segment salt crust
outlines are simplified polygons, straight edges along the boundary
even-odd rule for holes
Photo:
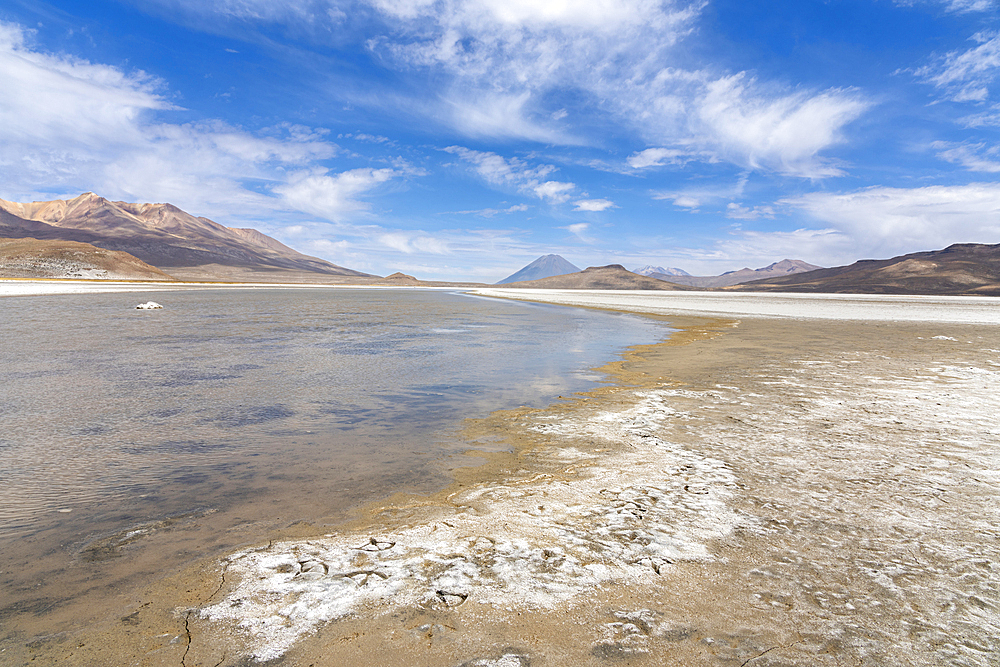
[[[478,295],[634,312],[661,314],[719,315],[759,318],[829,319],[835,320],[941,322],[1000,324],[1000,311],[995,297],[903,295],[768,293],[753,292],[731,293],[709,292],[675,292],[632,290],[559,290],[543,289],[479,288],[470,291]]]
[[[410,525],[389,534],[345,534],[310,540],[275,543],[266,548],[241,551],[227,558],[227,576],[236,575],[239,581],[222,602],[200,610],[202,618],[239,627],[258,661],[280,657],[300,638],[327,622],[365,609],[377,613],[405,606],[457,607],[469,600],[494,606],[548,608],[610,581],[646,583],[677,561],[709,560],[708,541],[727,535],[742,520],[727,506],[736,478],[723,462],[696,454],[651,434],[676,414],[669,403],[680,392],[668,390],[637,392],[634,406],[566,420],[544,415],[529,429],[550,435],[554,445],[531,454],[559,473],[541,474],[526,480],[496,480],[456,493],[431,520]],[[557,445],[562,437],[613,445],[600,453]]]

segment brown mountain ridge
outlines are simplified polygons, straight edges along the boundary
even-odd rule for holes
[[[727,289],[742,291],[767,291],[888,294],[967,295],[1000,296],[1000,245],[974,244],[953,244],[942,250],[913,253],[884,260],[862,260],[848,266],[828,268],[741,284]]]
[[[228,228],[207,218],[193,216],[170,204],[139,204],[109,200],[89,192],[72,199],[25,203],[12,202],[0,199],[0,237],[86,242],[102,249],[125,252],[181,280],[202,280],[326,282],[339,282],[346,278],[369,277],[369,275],[300,253],[253,229]]]

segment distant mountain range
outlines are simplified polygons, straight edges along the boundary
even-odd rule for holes
[[[689,290],[694,288],[670,283],[650,277],[639,275],[626,269],[620,265],[614,264],[600,267],[590,267],[582,271],[527,281],[505,283],[503,287],[518,288],[545,289],[611,289],[620,290],[624,289],[649,290]]]
[[[976,295],[1000,296],[1000,245],[972,244],[954,244],[942,250],[913,253],[884,260],[862,260],[848,266],[835,267],[745,283],[731,288],[735,290],[758,291],[897,294]]]
[[[498,282],[497,285],[526,286],[520,283],[532,283],[531,287],[543,287],[556,288],[557,284],[570,288],[585,289],[584,284],[593,284],[595,280],[618,286],[605,289],[665,289],[660,285],[643,281],[636,281],[627,276],[617,275],[612,269],[621,265],[588,268],[583,272],[591,272],[584,278],[567,278],[563,280],[549,280],[544,283],[538,282],[551,278],[566,276],[582,272],[578,268],[558,255],[551,254],[540,257],[517,272]],[[763,268],[754,270],[747,268],[725,273],[719,276],[692,276],[682,269],[648,265],[627,273],[679,285],[697,288],[713,288],[730,286],[745,282],[809,271],[822,268],[802,261],[785,259]],[[602,269],[600,275],[593,272]],[[602,289],[596,286],[588,288]]]
[[[633,273],[648,276],[660,275],[675,276],[689,276],[692,275],[683,270],[678,268],[666,268],[647,265],[647,266],[633,270]]]
[[[663,274],[651,274],[651,276],[659,279],[700,288],[710,288],[725,287],[757,280],[807,272],[822,268],[799,260],[785,259],[756,270],[745,268],[735,271],[726,272],[718,276],[686,276]]]
[[[518,271],[497,283],[502,284],[536,280],[550,277],[579,272],[580,269],[558,255],[550,254],[538,258]]]
[[[25,203],[12,202],[0,199],[0,238],[72,241],[86,243],[108,250],[125,252],[179,279],[187,280],[282,281],[311,282],[370,276],[296,251],[254,229],[229,228],[202,217],[195,217],[170,204],[138,204],[109,200],[89,192],[72,199]]]

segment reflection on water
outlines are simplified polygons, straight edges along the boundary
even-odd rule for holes
[[[398,490],[431,491],[444,487],[450,467],[467,464],[457,432],[462,419],[517,405],[545,405],[561,394],[587,389],[600,379],[591,369],[609,360],[626,345],[654,342],[666,334],[664,326],[632,316],[478,298],[438,291],[313,289],[226,290],[161,292],[162,311],[137,311],[135,294],[101,294],[0,299],[0,598],[0,623],[11,629],[0,640],[58,631],[111,604],[112,597],[169,568],[204,555],[262,539],[301,520],[316,525],[342,520],[350,508]]]

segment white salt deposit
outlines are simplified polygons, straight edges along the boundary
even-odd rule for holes
[[[739,521],[725,502],[732,492],[734,476],[722,462],[701,456],[652,435],[649,430],[672,416],[670,391],[644,392],[632,408],[536,427],[553,435],[581,436],[615,445],[613,450],[596,453],[553,447],[535,453],[543,461],[560,463],[553,474],[541,474],[527,480],[494,481],[458,493],[433,521],[405,527],[390,534],[352,535],[280,543],[231,555],[227,561],[228,573],[238,575],[239,582],[224,600],[201,611],[203,618],[234,624],[243,631],[259,661],[283,655],[296,640],[326,622],[365,608],[374,611],[409,605],[455,607],[470,601],[502,607],[550,607],[609,581],[640,583],[656,576],[678,560],[709,560],[708,541],[728,534]]]
[[[875,321],[943,322],[1000,324],[1000,301],[996,297],[835,294],[673,292],[636,290],[559,290],[482,288],[471,291],[477,295],[658,314],[727,315],[750,317],[775,317]]]

